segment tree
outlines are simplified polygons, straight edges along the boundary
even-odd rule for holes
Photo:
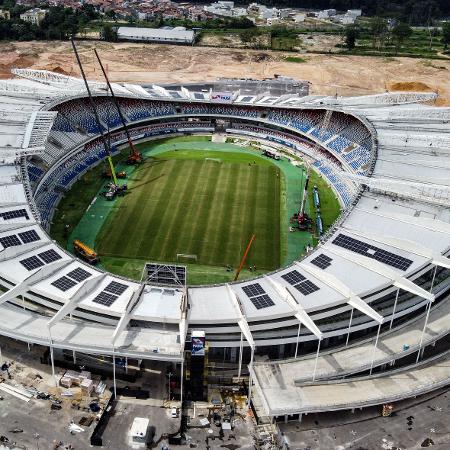
[[[444,49],[447,50],[448,46],[450,43],[450,22],[444,22],[442,25],[442,34],[443,36],[442,41],[444,45]]]
[[[412,31],[411,27],[407,24],[402,22],[398,22],[392,29],[392,34],[395,44],[397,50],[399,49],[405,40],[406,39],[411,36],[412,32]]]
[[[356,40],[358,36],[358,31],[356,27],[352,26],[348,26],[345,30],[345,44],[348,50],[350,50],[350,51],[354,49],[356,45]]]
[[[109,23],[105,23],[103,26],[101,33],[101,37],[106,41],[112,42],[116,42],[117,40],[117,32],[115,28]]]
[[[386,20],[380,17],[373,17],[370,22],[370,31],[372,36],[373,46],[378,48],[378,50],[383,46],[388,34],[388,25]]]

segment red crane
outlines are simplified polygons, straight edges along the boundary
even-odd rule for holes
[[[112,88],[105,70],[96,49],[93,50],[96,56],[100,66],[113,100],[116,107],[126,135],[129,145],[130,149],[130,153],[127,159],[127,164],[138,164],[142,162],[142,154],[137,151],[132,142],[128,128],[124,117],[118,102],[116,98]]]

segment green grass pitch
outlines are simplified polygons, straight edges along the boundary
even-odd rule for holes
[[[268,160],[255,155],[226,151],[222,152],[202,150],[174,150],[149,158],[137,168],[128,182],[129,193],[117,201],[97,237],[96,246],[100,256],[121,257],[151,261],[175,262],[179,253],[197,255],[197,264],[216,266],[231,265],[236,268],[252,234],[257,234],[245,266],[254,265],[259,269],[271,270],[280,266],[280,179],[283,175],[279,168]]]

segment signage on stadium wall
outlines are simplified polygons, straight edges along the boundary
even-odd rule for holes
[[[191,355],[194,356],[204,356],[205,354],[205,332],[203,331],[193,331],[191,337]]]
[[[232,102],[233,97],[233,93],[221,92],[217,92],[215,93],[211,93],[210,99],[214,102]]]

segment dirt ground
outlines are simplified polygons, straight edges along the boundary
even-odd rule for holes
[[[309,54],[297,54],[307,60],[303,63],[288,62],[285,58],[296,54],[279,52],[218,48],[122,43],[86,42],[78,44],[87,75],[92,79],[101,79],[101,72],[94,59],[93,48],[97,47],[112,81],[150,83],[189,82],[211,80],[223,77],[265,78],[278,74],[310,81],[312,94],[325,94],[353,95],[383,92],[387,90],[407,90],[414,86],[439,92],[438,105],[450,105],[450,59],[434,61],[410,58],[386,58]],[[0,44],[0,78],[8,78],[10,67],[25,67],[52,70],[77,76],[79,72],[69,42],[18,42]]]

